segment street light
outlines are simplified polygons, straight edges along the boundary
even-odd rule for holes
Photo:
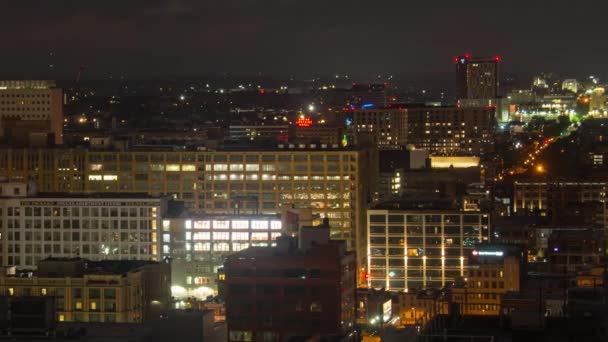
[[[544,173],[545,171],[544,167],[542,166],[544,165],[540,165],[540,164],[536,166],[536,171],[539,173]]]

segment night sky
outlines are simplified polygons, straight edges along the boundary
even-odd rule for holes
[[[260,72],[266,75],[295,75],[299,76],[345,74],[364,76],[389,73],[406,77],[431,77],[435,74],[452,72],[452,56],[465,52],[477,55],[502,55],[504,60],[503,70],[526,76],[543,71],[555,71],[567,76],[608,75],[608,49],[606,45],[606,20],[608,1],[579,1],[563,0],[461,1],[301,0],[3,0],[0,6],[0,77],[69,78],[76,74],[79,64],[87,65],[86,76],[92,78],[121,73],[129,78],[153,78],[173,76],[191,76],[227,72],[233,75],[250,75]]]

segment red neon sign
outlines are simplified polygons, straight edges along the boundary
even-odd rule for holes
[[[295,124],[299,127],[310,127],[313,123],[312,119],[308,117],[299,117],[295,122]]]

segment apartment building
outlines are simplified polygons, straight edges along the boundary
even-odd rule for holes
[[[371,107],[367,108],[356,109],[352,113],[352,117],[353,123],[351,129],[355,144],[360,144],[364,136],[371,135],[373,141],[379,150],[388,150],[403,149],[408,142],[408,118],[406,109],[396,108],[377,108]]]
[[[493,152],[494,138],[495,112],[494,108],[478,107],[438,107],[412,106],[407,109],[407,122],[408,136],[407,143],[413,145],[419,149],[427,149],[431,154],[442,155],[473,155],[478,156],[486,153]]]

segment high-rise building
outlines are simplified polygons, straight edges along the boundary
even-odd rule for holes
[[[222,291],[225,299],[229,341],[287,341],[293,339],[309,338],[313,336],[344,341],[354,341],[357,266],[354,253],[347,252],[343,243],[329,241],[327,228],[303,229],[298,240],[286,236],[279,238],[277,247],[253,247],[237,253],[227,259],[224,265]]]
[[[403,291],[411,288],[444,287],[459,277],[464,277],[468,266],[468,257],[476,244],[488,240],[490,236],[490,221],[489,214],[484,212],[464,212],[448,207],[436,209],[420,209],[411,203],[387,202],[368,210],[367,285],[374,288]]]
[[[367,108],[355,109],[352,113],[352,118],[353,122],[351,129],[355,144],[361,143],[363,139],[367,139],[370,134],[374,144],[381,150],[403,149],[407,143],[408,139],[408,114],[406,109],[402,108],[380,108],[371,107]]]
[[[498,65],[500,61],[500,57],[487,58],[475,57],[466,54],[463,56],[455,57],[454,61],[456,73],[456,95],[457,99],[496,99],[498,95],[499,78],[498,77]]]
[[[0,81],[0,136],[14,146],[45,146],[49,144],[63,144],[63,99],[62,90],[56,87],[55,82],[49,81],[23,80],[25,81]]]

